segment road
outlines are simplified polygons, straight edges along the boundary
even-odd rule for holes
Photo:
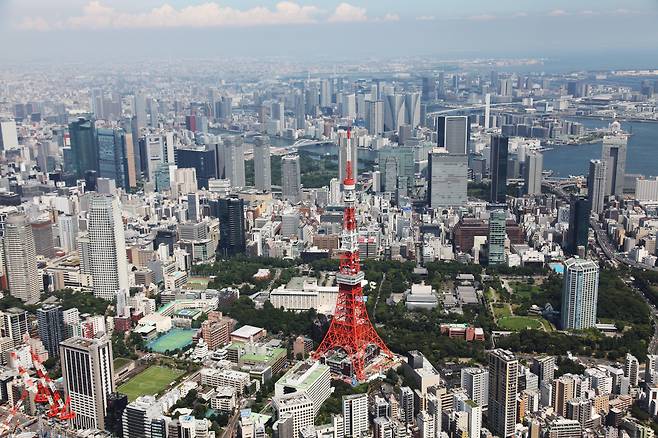
[[[386,278],[386,272],[383,272],[381,281],[379,284],[378,288],[377,295],[373,309],[372,319],[373,325],[376,321],[376,311],[378,303],[380,298],[381,292],[381,287],[384,282]]]

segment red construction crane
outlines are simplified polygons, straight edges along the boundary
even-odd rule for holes
[[[55,418],[62,421],[67,421],[75,417],[75,413],[70,408],[70,396],[63,399],[49,375],[42,362],[41,358],[34,348],[28,343],[29,335],[25,335],[25,344],[29,346],[32,362],[36,372],[36,377],[31,377],[26,369],[18,363],[18,354],[14,351],[11,352],[11,356],[17,364],[17,370],[24,386],[24,389],[20,398],[10,410],[8,417],[0,424],[0,428],[7,430],[11,429],[10,423],[19,411],[30,393],[34,394],[35,403],[42,404],[47,404],[48,408],[46,415],[51,418]]]
[[[316,360],[328,352],[338,349],[344,351],[348,356],[352,364],[352,369],[357,380],[361,381],[365,380],[365,359],[367,347],[371,345],[377,346],[382,353],[392,358],[393,354],[378,335],[369,319],[363,294],[362,285],[364,274],[361,270],[358,243],[358,236],[355,205],[356,199],[354,171],[352,167],[351,156],[351,136],[348,128],[347,135],[347,147],[346,176],[343,183],[344,212],[339,273],[337,277],[339,292],[333,317],[329,329],[320,345],[313,355]]]

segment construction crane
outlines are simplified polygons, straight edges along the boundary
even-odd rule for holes
[[[36,378],[31,376],[26,368],[19,363],[16,351],[11,351],[11,357],[16,365],[18,373],[24,387],[20,398],[12,407],[8,416],[0,425],[0,430],[9,432],[11,429],[11,423],[14,418],[22,408],[23,404],[30,394],[34,394],[34,402],[40,404],[47,404],[47,408],[46,415],[50,418],[66,421],[73,419],[76,415],[70,408],[70,396],[63,399],[49,375],[43,363],[41,358],[33,346],[29,344],[29,335],[26,334],[24,338],[25,344],[30,348],[30,355],[36,374]],[[1,437],[5,432],[0,432]]]

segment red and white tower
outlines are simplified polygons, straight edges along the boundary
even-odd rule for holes
[[[329,351],[338,349],[343,350],[349,356],[356,379],[360,381],[365,380],[365,362],[366,350],[369,345],[374,345],[380,348],[381,352],[390,357],[394,356],[376,332],[368,316],[361,284],[365,274],[361,271],[358,244],[358,236],[355,206],[356,201],[355,182],[351,160],[351,145],[350,132],[348,128],[347,137],[347,148],[346,177],[343,182],[344,218],[342,236],[339,272],[337,278],[339,289],[334,315],[327,333],[313,356],[316,360]]]

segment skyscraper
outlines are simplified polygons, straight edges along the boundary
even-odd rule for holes
[[[436,148],[428,154],[428,188],[427,193],[428,203],[431,208],[459,207],[465,204],[467,200],[468,160],[466,154],[449,154],[445,148]]]
[[[391,94],[385,96],[384,105],[384,131],[398,131],[400,125],[404,123],[405,117],[405,102],[404,95],[400,94]]]
[[[488,262],[490,266],[502,265],[506,264],[505,250],[506,230],[506,218],[507,216],[505,210],[499,209],[491,211],[489,220],[488,247]]]
[[[404,108],[405,106],[405,123],[411,126],[412,129],[417,127],[421,123],[420,116],[420,93],[414,92],[405,94]]]
[[[245,176],[244,146],[242,137],[234,136],[225,137],[224,143],[225,161],[225,178],[230,180],[233,187],[243,187],[246,185]]]
[[[580,330],[590,328],[596,325],[599,274],[599,267],[594,261],[577,258],[570,258],[565,263],[565,269],[562,293],[561,320],[562,329],[569,330]]]
[[[566,249],[570,254],[574,255],[578,254],[578,248],[582,247],[585,253],[587,251],[589,231],[589,221],[591,210],[589,200],[582,196],[571,195],[570,199],[569,222],[569,226],[567,234],[567,242]]]
[[[384,131],[384,105],[383,101],[379,100],[372,100],[366,102],[367,106],[366,119],[366,125],[369,134],[374,135],[381,135]]]
[[[282,169],[281,173],[282,177],[282,193],[283,199],[291,202],[296,203],[301,201],[301,184],[300,161],[299,155],[288,155],[283,157],[281,163]]]
[[[35,245],[32,228],[23,214],[12,214],[5,220],[4,241],[4,256],[10,294],[26,303],[35,303],[39,300],[42,287],[38,274],[37,267]]]
[[[253,152],[254,158],[255,187],[260,190],[267,191],[271,191],[271,161],[269,137],[265,136],[256,136],[254,140]]]
[[[369,429],[368,414],[368,394],[352,394],[354,395],[343,396],[342,403],[343,425],[344,425],[343,436],[346,438],[358,438],[363,436]]]
[[[516,423],[516,400],[518,384],[518,372],[519,364],[517,358],[509,351],[501,349],[495,349],[490,351],[488,356],[489,370],[489,388],[488,421],[493,433],[501,437],[513,436]]]
[[[220,199],[211,203],[211,211],[213,215],[219,218],[220,226],[220,241],[218,247],[218,256],[221,258],[229,257],[244,253],[246,248],[245,241],[244,206],[244,200],[234,197]]]
[[[94,120],[80,118],[69,124],[69,131],[72,156],[73,172],[78,178],[82,178],[87,170],[98,170],[98,151],[95,131]]]
[[[112,349],[110,340],[105,336],[93,339],[76,337],[63,341],[60,345],[60,353],[65,392],[70,398],[70,409],[76,413],[70,424],[74,429],[104,429],[109,394],[113,393],[115,388]]]
[[[16,124],[14,120],[8,119],[10,120],[0,120],[0,150],[4,150],[16,148],[19,146],[18,141],[17,131]]]
[[[525,192],[527,195],[534,196],[541,195],[541,189],[543,165],[543,156],[540,152],[532,151],[527,153],[525,160],[524,173]]]
[[[191,168],[195,169],[197,183],[197,187],[207,189],[209,180],[218,177],[218,173],[216,165],[217,163],[214,150],[201,147],[175,148],[175,162],[178,168],[183,169]]]
[[[436,80],[432,77],[425,76],[422,77],[421,92],[421,98],[422,102],[430,102],[436,99]]]
[[[64,324],[62,307],[58,305],[44,304],[41,308],[37,309],[38,330],[39,336],[49,354],[50,357],[59,357],[59,343],[64,340]]]
[[[468,116],[439,116],[437,119],[437,146],[446,148],[449,153],[454,154],[468,154],[469,127]]]
[[[127,260],[124,231],[120,208],[117,200],[113,197],[101,195],[95,195],[90,199],[88,214],[89,261],[94,295],[107,300],[113,300],[118,289],[129,289]]]
[[[137,93],[134,95],[133,108],[133,113],[135,117],[137,132],[139,136],[139,131],[143,128],[147,126],[146,100],[145,94],[141,93]]]
[[[607,168],[606,161],[600,160],[591,160],[589,165],[588,184],[588,196],[591,207],[591,211],[599,215],[603,210],[605,205],[606,185]]]
[[[625,172],[627,145],[628,138],[626,134],[619,133],[609,136],[603,137],[602,160],[606,162],[607,173],[606,180],[606,195],[622,196],[623,194]]]
[[[129,187],[128,167],[125,134],[122,129],[112,129],[100,128],[96,130],[96,138],[98,150],[98,177],[114,179],[117,186],[125,189]]]
[[[491,187],[490,201],[493,203],[505,203],[507,190],[507,175],[508,147],[509,139],[505,136],[496,135],[491,137],[490,161]]]

